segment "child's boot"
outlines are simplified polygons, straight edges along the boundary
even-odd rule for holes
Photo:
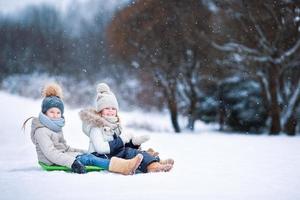
[[[164,160],[160,160],[160,164],[164,164],[162,165],[167,164],[174,165],[174,160],[170,158]]]
[[[173,166],[174,165],[168,164],[161,164],[158,162],[154,162],[152,163],[147,166],[147,172],[167,172],[171,170]]]
[[[153,149],[152,148],[148,148],[148,150],[146,152],[150,154],[151,156],[155,157],[159,155],[159,152],[157,152]]]
[[[109,171],[122,174],[125,175],[130,175],[134,174],[136,170],[139,166],[141,163],[143,159],[143,155],[142,154],[138,154],[138,155],[131,159],[128,159],[128,160],[116,157],[112,157],[110,161],[109,170]]]

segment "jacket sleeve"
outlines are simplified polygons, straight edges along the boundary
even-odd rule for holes
[[[55,147],[49,135],[42,129],[38,129],[37,131],[36,129],[35,137],[36,141],[41,149],[42,153],[46,156],[46,158],[57,165],[66,166],[70,168],[73,163],[75,159],[74,157],[62,152],[55,148]]]
[[[120,137],[118,137],[111,141],[107,142],[104,140],[103,135],[100,128],[92,128],[90,134],[90,139],[97,153],[102,154],[111,154],[113,155],[117,153],[120,149],[124,147],[124,145]]]

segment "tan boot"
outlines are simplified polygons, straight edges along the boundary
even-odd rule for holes
[[[125,175],[130,175],[134,174],[136,170],[139,166],[143,159],[143,155],[142,154],[138,154],[138,155],[131,159],[128,159],[128,160],[116,157],[112,157],[110,161],[109,170],[109,171],[122,174]]]
[[[159,152],[157,152],[153,149],[152,148],[148,148],[148,150],[146,152],[150,154],[151,156],[155,157],[159,155]]]
[[[174,165],[168,164],[161,164],[158,162],[154,162],[152,163],[147,166],[147,172],[167,172],[171,170],[173,166]]]
[[[170,158],[164,160],[160,160],[160,162],[158,163],[163,164],[167,164],[174,165],[174,160]]]

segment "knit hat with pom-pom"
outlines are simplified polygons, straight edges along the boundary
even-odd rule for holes
[[[101,83],[97,85],[97,90],[96,107],[96,111],[99,112],[103,110],[105,108],[115,108],[118,112],[119,108],[118,102],[115,96],[111,91],[108,85],[104,83]]]
[[[60,109],[62,116],[64,112],[64,105],[62,99],[62,91],[61,87],[57,84],[56,83],[52,83],[44,86],[42,93],[42,94],[44,98],[42,104],[42,113],[46,113],[48,109],[52,108],[53,107]]]

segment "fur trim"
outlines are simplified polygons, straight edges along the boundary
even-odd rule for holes
[[[43,97],[56,96],[62,99],[63,98],[63,94],[62,89],[57,83],[51,83],[46,85],[45,85],[42,91],[42,95]]]
[[[84,124],[85,123],[94,126],[98,127],[109,126],[109,123],[102,117],[97,113],[95,109],[91,108],[88,108],[81,110],[79,113],[80,118]]]

